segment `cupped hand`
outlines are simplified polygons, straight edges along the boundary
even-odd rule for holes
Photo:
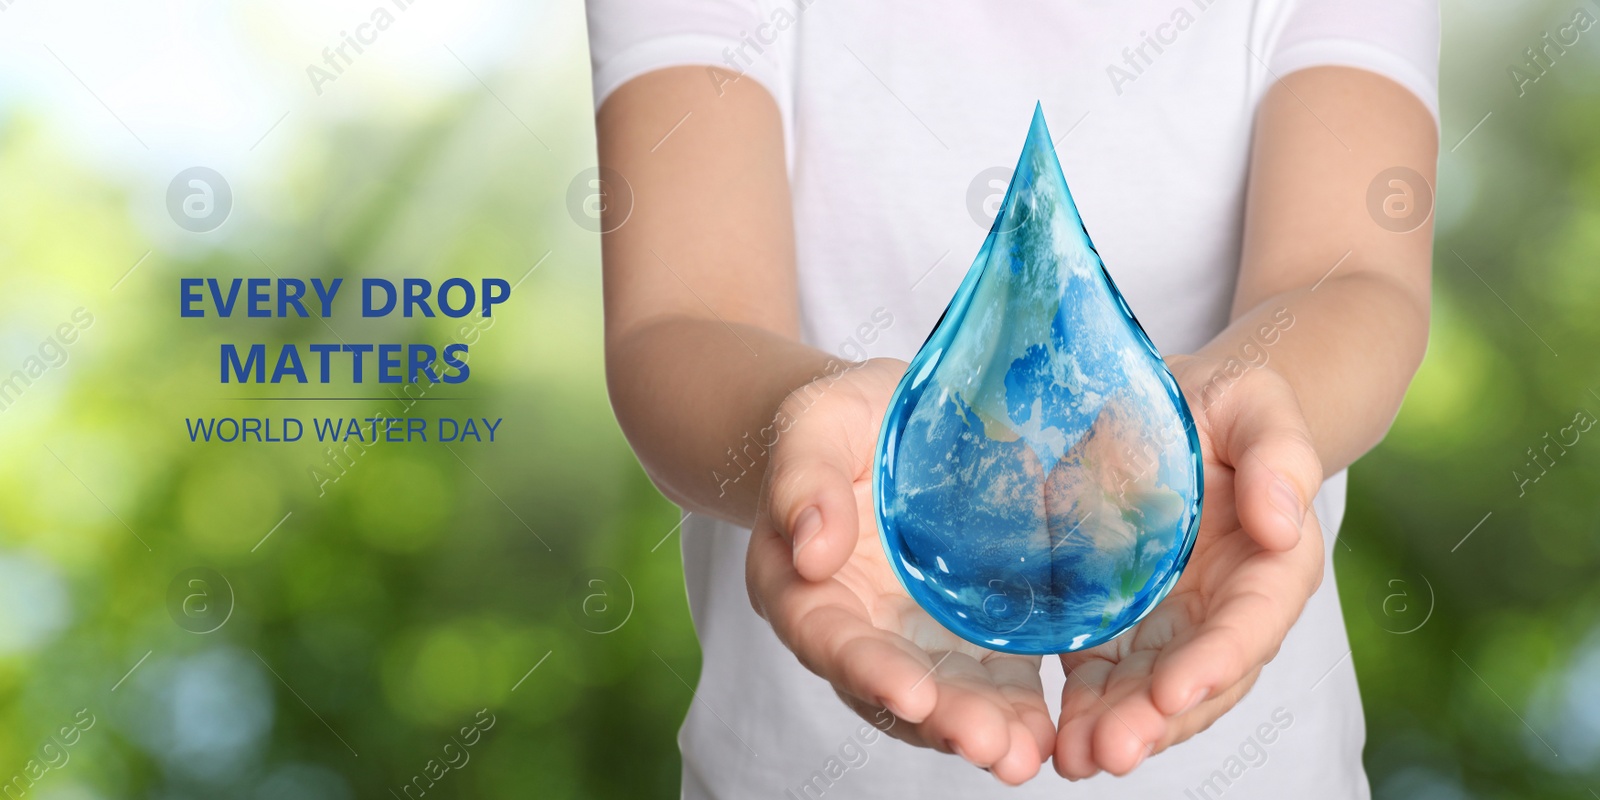
[[[898,360],[876,359],[824,376],[793,393],[780,409],[747,562],[747,581],[752,604],[805,667],[830,682],[841,699],[867,721],[879,721],[884,708],[896,718],[888,733],[913,744],[956,754],[1012,785],[1031,779],[1055,747],[1055,733],[1039,678],[1040,658],[987,651],[950,633],[913,602],[893,573],[881,545],[873,509],[871,464],[885,409],[907,365]]]
[[[1054,753],[1056,770],[1065,778],[1082,779],[1101,772],[1125,775],[1150,756],[1201,732],[1244,697],[1265,664],[1271,660],[1322,577],[1325,556],[1319,522],[1308,510],[1322,480],[1322,468],[1293,390],[1281,376],[1264,368],[1237,373],[1238,364],[1195,357],[1177,357],[1167,360],[1191,406],[1204,456],[1205,495],[1197,541],[1187,568],[1169,595],[1136,628],[1097,648],[1060,656],[1067,678]]]

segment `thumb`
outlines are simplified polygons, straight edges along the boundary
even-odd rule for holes
[[[1280,375],[1264,373],[1232,393],[1220,411],[1223,418],[1222,450],[1235,471],[1235,491],[1237,511],[1242,526],[1258,544],[1272,550],[1287,550],[1299,543],[1311,503],[1323,481],[1322,465],[1293,389]]]
[[[799,414],[789,416],[792,425],[782,433],[769,462],[765,496],[768,522],[791,544],[796,572],[808,580],[821,580],[832,576],[848,560],[858,540],[860,514],[855,485],[856,479],[865,475],[867,457],[854,453],[848,424],[822,402]]]

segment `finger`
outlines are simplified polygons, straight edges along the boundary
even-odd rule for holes
[[[1152,752],[1166,733],[1166,719],[1149,700],[1150,675],[1155,661],[1154,651],[1140,650],[1121,654],[1116,663],[1097,659],[1100,665],[1090,662],[1073,671],[1077,677],[1069,676],[1073,695],[1070,705],[1093,723],[1073,729],[1073,735],[1082,740],[1071,744],[1081,775],[1085,777],[1102,770],[1119,775],[1127,774]],[[1088,752],[1088,767],[1081,764],[1085,748]],[[1063,701],[1064,712],[1070,703]],[[1084,713],[1086,707],[1093,713]]]
[[[1293,390],[1280,376],[1261,374],[1251,380],[1247,391],[1230,392],[1211,412],[1219,417],[1217,438],[1229,464],[1234,467],[1237,512],[1243,528],[1263,547],[1284,551],[1300,541],[1310,505],[1323,480],[1322,465]]]
[[[1020,719],[1013,719],[1009,724],[1008,729],[1010,748],[989,770],[997,779],[1009,785],[1018,786],[1030,780],[1037,775],[1043,762],[1043,754],[1049,750],[1041,750],[1034,731]]]
[[[938,682],[926,679],[933,664],[925,652],[905,638],[872,625],[866,609],[852,592],[835,580],[806,581],[793,570],[783,539],[766,528],[753,535],[747,565],[747,581],[755,604],[781,640],[806,668],[833,684],[836,689],[873,704],[888,708],[898,717],[919,722],[933,710],[938,698]]]
[[[1020,720],[1012,719],[1008,727],[1010,747],[993,765],[985,768],[999,780],[1010,785],[1021,785],[1036,776],[1043,761],[1033,743],[1033,736]],[[877,707],[846,694],[839,694],[840,699],[859,716],[887,735],[912,745],[949,752],[953,749],[936,731],[898,719],[884,709]]]
[[[1054,733],[1039,674],[1040,659],[1036,657],[994,654],[979,660],[967,659],[964,655],[952,665],[947,660],[939,669],[941,704],[962,702],[962,692],[970,690],[974,697],[992,704],[1005,716],[1007,748],[986,767],[998,780],[1011,785],[1019,785],[1035,777],[1053,745]],[[926,732],[932,739],[948,741],[973,763],[982,765],[989,756],[980,745],[974,747],[962,740],[946,736],[939,723],[930,719]],[[963,668],[976,663],[983,671],[968,671]]]
[[[836,692],[836,697],[861,718],[886,735],[900,740],[917,747],[930,747],[915,730],[915,725],[894,715],[889,709],[862,700],[844,692]]]
[[[1170,717],[1166,735],[1154,752],[1159,752],[1173,745],[1187,740],[1209,728],[1214,722],[1241,700],[1253,685],[1260,672],[1259,667],[1249,673],[1243,680],[1209,697],[1193,709],[1174,718]]]
[[[1091,735],[1100,715],[1086,715],[1069,718],[1064,712],[1054,751],[1055,768],[1058,774],[1070,780],[1082,780],[1093,776],[1100,771],[1093,761],[1091,743]]]
[[[1030,780],[1038,773],[1044,759],[1037,747],[1036,736],[1021,719],[1013,719],[1008,723],[1009,749],[988,769],[998,780],[1011,785],[1019,785]],[[914,725],[894,717],[887,710],[865,703],[850,695],[840,694],[840,699],[857,714],[886,734],[916,746],[951,751],[949,743],[940,737],[940,731],[928,725]]]
[[[1045,700],[1040,675],[1041,658],[1005,655],[990,657],[984,661],[1002,697],[1010,704],[1022,727],[1022,732],[1034,740],[1038,762],[1033,765],[1035,769],[1053,750],[1056,731]],[[1014,730],[1013,737],[1014,743],[1017,734]]]
[[[826,400],[816,400],[817,405],[791,410],[792,402],[786,402],[781,417],[789,421],[789,428],[780,432],[769,463],[766,488],[766,516],[792,547],[791,560],[798,573],[813,581],[831,576],[843,565],[856,545],[860,518],[854,480],[865,475],[871,447],[857,454],[860,436],[852,431],[870,423],[855,419],[856,413],[839,403],[822,405]]]
[[[1272,659],[1320,580],[1322,559],[1320,537],[1313,536],[1288,553],[1258,552],[1225,577],[1222,589],[1209,601],[1206,615],[1191,636],[1166,648],[1154,667],[1151,697],[1167,715],[1177,716],[1240,681]]]
[[[1167,718],[1155,707],[1147,691],[1131,691],[1114,703],[1096,724],[1092,739],[1093,760],[1100,769],[1121,777],[1131,772],[1153,753],[1166,736]]]
[[[1107,707],[1102,700],[1115,663],[1101,658],[1063,658],[1063,667],[1068,672],[1062,695],[1060,723],[1054,750],[1055,767],[1058,774],[1071,780],[1079,780],[1091,777],[1100,771],[1093,761],[1091,737],[1097,723]]]
[[[935,670],[929,672],[928,681],[941,683],[938,698],[939,706],[919,724],[894,718],[898,723],[883,729],[892,736],[915,746],[925,747],[956,755],[992,772],[997,765],[1006,762],[998,778],[1008,782],[1022,782],[1035,774],[1042,760],[1034,744],[1034,738],[1016,716],[1008,711],[1004,700],[971,657],[953,652],[938,653]],[[863,718],[871,718],[874,706],[842,692],[840,698]]]
[[[978,767],[991,768],[1007,756],[1012,747],[1011,724],[1018,718],[993,683],[992,677],[982,663],[964,653],[949,652],[936,655],[936,668],[930,672],[930,678],[938,683],[938,704],[918,727],[922,736],[938,750],[955,753]],[[1031,734],[1020,742],[1032,755],[1035,773],[1040,762]]]

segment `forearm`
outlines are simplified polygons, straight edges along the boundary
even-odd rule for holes
[[[1325,475],[1342,470],[1378,443],[1389,428],[1426,347],[1430,301],[1432,180],[1437,153],[1436,127],[1426,108],[1411,92],[1376,74],[1340,67],[1320,67],[1289,74],[1268,92],[1259,109],[1247,195],[1246,220],[1232,323],[1199,353],[1223,360],[1200,402],[1216,402],[1242,371],[1261,368],[1281,374],[1294,393]]]
[[[679,67],[646,74],[619,88],[601,109],[597,121],[600,162],[618,187],[603,241],[608,385],[619,422],[652,480],[670,498],[687,509],[750,525],[772,438],[774,414],[789,392],[826,372],[828,356],[800,343],[792,225],[780,115],[770,95],[752,80],[711,82],[704,67]]]
[[[1295,390],[1326,475],[1345,468],[1380,441],[1395,417],[1406,389],[1425,352],[1428,327],[1428,302],[1400,282],[1345,262],[1340,268],[1350,270],[1349,275],[1331,275],[1319,284],[1275,294],[1238,316],[1230,325],[1196,354],[1220,360],[1216,374],[1201,392],[1200,403],[1209,404],[1220,399],[1240,374],[1251,369],[1275,369]]]

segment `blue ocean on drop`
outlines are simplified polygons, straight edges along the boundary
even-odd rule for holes
[[[874,465],[875,510],[889,561],[912,598],[942,625],[971,642],[1004,652],[1042,654],[1094,647],[1130,629],[1164,597],[1181,575],[1197,536],[1203,487],[1200,450],[1190,412],[1175,381],[1108,275],[1083,225],[1062,173],[1041,108],[1036,108],[1024,149],[993,226],[966,278],[895,392],[885,418]]]

